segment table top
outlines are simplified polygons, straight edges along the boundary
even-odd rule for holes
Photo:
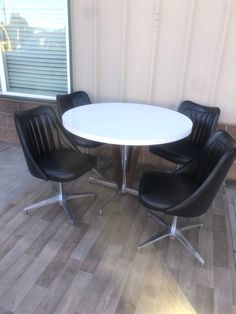
[[[74,134],[84,138],[104,143],[112,144],[141,146],[167,143],[179,140],[189,135],[192,129],[192,121],[184,115],[176,111],[162,107],[144,104],[128,103],[96,103],[77,107],[69,110],[64,113],[62,119],[64,127],[69,131]]]

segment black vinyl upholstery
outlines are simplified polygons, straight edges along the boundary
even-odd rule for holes
[[[62,95],[57,95],[57,107],[59,114],[60,118],[62,118],[63,113],[68,110],[76,107],[86,105],[91,103],[89,96],[83,91],[79,91],[68,94]],[[73,138],[77,145],[86,148],[94,148],[103,145],[103,143],[98,142],[86,139],[72,134],[68,131],[67,131]]]
[[[211,107],[200,105],[190,101],[183,101],[179,107],[178,112],[182,113],[190,118],[193,122],[193,126],[191,134],[186,138],[182,140],[166,144],[150,146],[150,152],[161,157],[177,164],[184,164],[190,161],[200,153],[202,149],[205,145],[209,137],[215,132],[217,125],[220,113],[220,109],[216,107]]]
[[[197,157],[173,173],[153,172],[144,173],[141,179],[139,190],[139,200],[144,206],[154,211],[159,211],[168,215],[186,217],[190,217],[199,216],[203,214],[207,211],[226,176],[236,156],[236,143],[226,131],[219,130],[210,138],[198,157]]]
[[[87,172],[96,165],[96,158],[92,156],[88,156],[80,152],[73,141],[64,130],[55,113],[51,107],[47,106],[38,106],[40,107],[24,111],[16,112],[14,116],[16,128],[30,173],[34,176],[46,180],[50,180],[58,182],[65,182],[74,180]]]
[[[209,139],[201,151],[199,155],[173,173],[166,173],[153,171],[144,173],[141,179],[139,190],[139,200],[145,207],[149,209],[149,215],[159,222],[165,228],[160,232],[152,236],[148,239],[138,245],[139,250],[146,246],[166,238],[177,239],[192,255],[195,258],[200,262],[203,267],[205,260],[187,239],[184,234],[184,231],[201,227],[203,223],[191,224],[177,228],[177,223],[178,217],[196,217],[202,215],[207,211],[226,176],[236,156],[236,143],[227,132],[218,130]],[[170,225],[163,220],[156,212],[161,212],[172,217],[172,224]]]

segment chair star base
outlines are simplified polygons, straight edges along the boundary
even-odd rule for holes
[[[86,193],[78,193],[68,194],[68,195],[64,193],[63,185],[60,181],[59,186],[58,194],[55,195],[49,198],[33,204],[28,206],[24,208],[24,213],[28,214],[30,210],[34,209],[39,208],[57,203],[59,203],[63,208],[71,224],[74,225],[76,224],[75,220],[68,206],[67,201],[73,199],[81,198],[86,197],[91,197],[91,195],[94,199],[98,196],[96,195],[98,194],[90,192]],[[55,189],[54,185],[53,188]]]
[[[195,228],[202,227],[202,224],[196,224],[184,227],[177,229],[177,216],[173,217],[172,225],[170,226],[163,220],[157,215],[151,211],[149,211],[149,215],[153,216],[157,221],[165,227],[164,231],[156,235],[155,235],[143,242],[138,245],[138,250],[140,251],[143,247],[161,240],[167,237],[171,237],[169,238],[174,239],[176,238],[188,251],[200,262],[202,266],[205,264],[204,260],[196,250],[190,243],[183,234],[182,231],[184,231]]]

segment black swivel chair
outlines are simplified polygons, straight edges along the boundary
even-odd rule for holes
[[[230,135],[224,131],[219,130],[210,138],[200,155],[173,173],[153,172],[148,172],[144,173],[141,179],[139,190],[139,199],[142,204],[150,210],[149,213],[165,227],[165,230],[159,234],[153,236],[138,246],[139,250],[145,246],[167,237],[173,237],[178,239],[182,245],[188,249],[200,262],[203,266],[204,260],[185,237],[182,232],[186,230],[202,226],[198,224],[177,229],[177,217],[193,217],[202,215],[208,210],[217,192],[225,178],[233,162],[236,155],[236,144]],[[171,226],[167,225],[155,212],[155,210],[174,217]]]
[[[159,156],[171,162],[181,165],[187,163],[199,154],[206,143],[209,137],[215,132],[217,125],[220,113],[220,109],[217,107],[213,107],[203,106],[190,101],[185,101],[181,103],[177,111],[187,116],[192,120],[193,126],[191,134],[186,138],[182,140],[166,144],[150,146],[149,151],[154,154]]]
[[[50,198],[29,206],[24,209],[27,214],[29,210],[53,204],[58,202],[63,208],[71,223],[75,223],[73,216],[67,205],[67,200],[78,198],[86,196],[91,196],[95,197],[95,193],[81,193],[66,195],[63,189],[63,183],[75,180],[93,168],[96,164],[96,158],[83,154],[77,149],[76,145],[63,129],[55,113],[51,107],[47,106],[40,106],[36,108],[15,113],[14,117],[17,131],[25,157],[28,168],[31,174],[36,177],[45,180],[50,180],[59,183],[59,193]]]
[[[78,91],[68,94],[58,95],[56,96],[57,108],[61,121],[62,123],[62,116],[67,110],[81,106],[91,104],[90,98],[89,97],[87,93],[83,91]],[[103,145],[103,143],[94,141],[80,137],[69,132],[69,131],[65,130],[65,132],[68,132],[69,136],[73,137],[73,139],[75,142],[77,146],[85,148],[87,153],[89,148],[96,148],[102,145]],[[92,170],[98,177],[102,177],[102,176],[94,167]]]
[[[68,94],[62,95],[57,95],[56,99],[57,103],[57,107],[59,114],[60,119],[62,119],[62,114],[63,116],[64,112],[70,109],[85,105],[91,104],[91,102],[89,96],[83,91],[79,91]],[[70,133],[70,136],[72,136],[77,145],[86,148],[95,148],[100,146],[104,144],[103,143],[90,140],[74,135]]]

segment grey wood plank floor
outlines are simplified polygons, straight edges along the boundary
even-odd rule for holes
[[[128,195],[117,195],[104,210],[104,216],[99,216],[98,209],[111,192],[109,189],[87,183],[90,173],[67,185],[68,191],[97,191],[99,195],[95,202],[89,199],[73,200],[70,205],[78,220],[78,226],[74,227],[69,224],[63,210],[57,205],[46,207],[33,211],[27,216],[22,212],[22,208],[32,202],[44,198],[53,193],[49,183],[33,178],[28,171],[20,147],[11,145],[0,144],[0,279],[0,313],[75,313],[79,314],[100,313],[116,314],[148,313],[169,314],[167,313],[228,314],[236,313],[236,279],[231,228],[229,220],[227,195],[225,187],[221,188],[209,211],[202,217],[191,219],[192,222],[204,222],[203,229],[186,232],[187,237],[206,259],[206,264],[203,268],[178,242],[167,239],[143,249],[139,254],[136,248],[138,243],[160,230],[160,226],[146,215],[146,211],[138,202],[136,197]],[[108,168],[106,162],[98,165],[108,176],[112,176],[112,167]],[[235,191],[231,185],[229,206],[235,206]],[[137,182],[144,169],[140,167],[137,172]],[[188,223],[189,219],[181,219],[180,224]]]
[[[230,221],[231,231],[232,235],[233,247],[234,256],[235,264],[236,266],[236,183],[234,182],[232,183],[226,184],[226,190],[227,196],[228,206]]]

